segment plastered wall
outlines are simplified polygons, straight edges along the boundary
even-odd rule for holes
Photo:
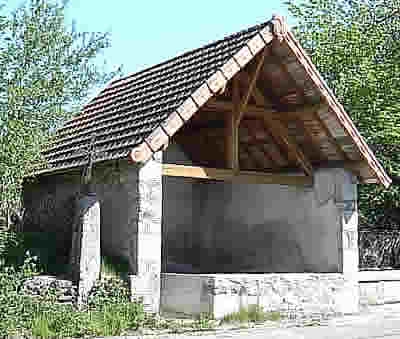
[[[162,177],[162,271],[181,273],[248,273],[341,272],[345,261],[356,268],[357,256],[352,254],[351,261],[343,259],[343,253],[356,253],[357,234],[356,187],[349,174],[342,169],[327,169],[316,171],[314,187],[300,188],[277,185],[236,184],[184,178]],[[122,163],[118,165],[96,166],[94,173],[96,193],[101,205],[101,249],[109,255],[122,256],[129,260],[132,270],[136,267],[138,231],[137,227],[138,215],[138,168],[131,164]],[[60,251],[68,252],[71,242],[71,230],[73,219],[73,202],[79,188],[80,172],[48,176],[32,182],[27,182],[24,187],[25,231],[54,231],[60,236]],[[163,163],[191,164],[190,160],[176,145],[172,145],[163,153]],[[344,230],[343,224],[351,224],[353,228]]]
[[[352,191],[351,199],[355,199],[353,187],[342,189],[345,185],[353,185],[343,169],[324,169],[316,172],[314,187],[303,188],[274,185],[236,184],[225,182],[202,181],[193,179],[168,177],[163,179],[163,237],[164,271],[185,272],[192,267],[194,272],[209,273],[253,272],[264,273],[313,272],[340,272],[342,263],[341,250],[341,226],[340,211],[337,206],[337,196],[339,191]],[[177,145],[171,145],[164,154],[164,162],[190,164],[190,160]],[[177,264],[166,268],[166,262]]]
[[[94,190],[100,202],[101,226],[101,247],[103,252],[109,255],[125,257],[129,261],[133,270],[135,266],[136,253],[137,219],[138,178],[136,166],[122,163],[118,166],[97,166],[94,171]],[[80,172],[46,176],[36,180],[26,182],[24,186],[24,205],[25,209],[24,226],[24,231],[31,232],[41,231],[54,232],[58,234],[60,254],[67,256],[71,245],[71,241],[74,207],[74,200],[79,190]]]

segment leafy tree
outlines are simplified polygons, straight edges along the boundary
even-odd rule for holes
[[[295,33],[328,83],[351,116],[367,142],[371,146],[389,174],[395,178],[400,176],[400,0],[288,0],[286,3],[290,13],[296,20]],[[385,226],[389,224],[400,226],[400,188],[396,184],[387,190],[377,186],[364,185],[360,187],[359,199],[361,223]]]
[[[102,85],[120,71],[108,72],[105,65],[99,62],[100,53],[110,46],[110,38],[108,33],[93,33],[77,31],[74,24],[66,25],[65,16],[67,1],[55,0],[28,0],[24,5],[9,13],[0,7],[0,207],[0,211],[17,204],[23,176],[27,173],[31,164],[39,160],[39,152],[43,142],[56,127],[75,113],[94,87]]]

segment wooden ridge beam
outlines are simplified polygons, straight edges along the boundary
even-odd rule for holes
[[[231,169],[226,169],[202,167],[171,164],[162,164],[162,172],[164,176],[185,177],[194,178],[223,181],[228,181],[242,183],[269,184],[275,184],[292,186],[311,186],[313,183],[313,178],[308,176],[260,172],[256,171],[242,171],[236,172]]]

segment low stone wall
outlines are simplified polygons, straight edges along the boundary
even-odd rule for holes
[[[166,273],[161,275],[161,308],[162,312],[192,315],[203,313],[210,313],[216,318],[221,318],[225,315],[236,312],[242,307],[247,307],[253,304],[261,306],[266,311],[278,311],[290,317],[301,317],[328,316],[337,314],[354,313],[358,311],[358,281],[346,279],[342,274],[218,274],[205,275],[201,274],[174,274]]]
[[[379,305],[391,303],[400,303],[400,270],[390,270],[386,271],[367,271],[359,272],[358,276],[359,284],[360,304],[361,306],[374,305]]]
[[[51,290],[57,297],[57,301],[60,303],[73,303],[76,301],[77,291],[77,287],[69,280],[61,279],[54,276],[48,276],[42,275],[40,276],[36,276],[25,281],[23,285],[23,293],[32,296],[46,296]]]

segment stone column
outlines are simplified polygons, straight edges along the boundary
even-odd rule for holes
[[[134,299],[141,299],[144,305],[145,311],[151,313],[158,313],[160,304],[160,284],[161,262],[161,246],[162,234],[161,230],[162,220],[162,152],[158,152],[145,165],[138,169],[138,175],[137,220],[136,255],[136,274],[131,277],[131,287]]]
[[[358,221],[357,198],[357,180],[355,176],[349,172],[342,169],[337,169],[335,177],[335,202],[338,212],[340,228],[339,239],[339,255],[340,271],[344,276],[346,285],[343,305],[343,313],[355,313],[359,311],[359,301],[358,266],[359,262],[358,239]]]
[[[101,257],[100,250],[100,205],[95,194],[89,194],[80,198],[77,203],[76,215],[76,221],[74,225],[71,255],[72,274],[74,283],[78,284],[78,294],[77,303],[80,305],[86,302],[88,295],[94,285],[100,274]]]
[[[337,231],[337,238],[331,241],[337,243],[338,264],[337,268],[337,272],[342,273],[344,281],[345,287],[337,306],[338,312],[347,313],[353,313],[358,311],[359,292],[358,291],[358,223],[357,200],[357,179],[349,172],[342,168],[330,168],[319,170],[316,174],[314,188],[316,200],[321,205],[331,202],[332,200],[336,208],[335,219],[332,219],[332,225]]]
[[[358,249],[358,221],[357,198],[357,179],[349,172],[340,169],[336,171],[335,190],[335,203],[339,211],[340,233],[339,239],[340,249],[341,272],[347,275],[356,275],[358,271],[359,254]]]

